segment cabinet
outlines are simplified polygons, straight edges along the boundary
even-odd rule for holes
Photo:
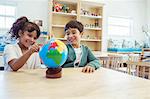
[[[56,38],[63,41],[63,42],[67,42],[66,41],[64,33],[64,28],[65,24],[71,20],[77,20],[83,23],[84,27],[84,33],[82,38],[81,43],[88,46],[92,51],[101,51],[102,41],[102,19],[103,11],[103,4],[92,2],[81,0],[50,0],[49,3],[50,10],[49,13],[50,24],[49,25],[49,31],[50,35],[54,35],[55,37]]]

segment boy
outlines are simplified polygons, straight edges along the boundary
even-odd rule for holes
[[[74,20],[73,20],[69,22],[68,22],[65,27],[65,36],[66,34],[68,44],[66,44],[66,45],[68,49],[68,56],[67,60],[62,67],[83,67],[82,72],[87,73],[91,73],[93,72],[101,66],[100,62],[99,61],[92,53],[90,49],[86,46],[80,44],[82,35],[83,35],[83,31],[84,27],[83,24],[78,21]]]

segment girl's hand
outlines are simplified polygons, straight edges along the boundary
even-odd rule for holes
[[[37,44],[32,44],[34,45],[30,46],[29,50],[31,53],[38,52],[40,48]]]
[[[82,70],[83,73],[93,73],[95,70],[95,68],[90,66],[85,66]]]

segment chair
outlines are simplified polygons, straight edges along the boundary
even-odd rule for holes
[[[100,57],[100,60],[103,66],[103,67],[112,69],[116,70],[120,65],[120,64],[122,57],[121,56],[113,55],[106,55],[108,56],[104,56]]]
[[[107,56],[103,56],[99,58],[101,59],[100,60],[103,67],[108,68],[109,68],[110,58]]]
[[[2,66],[0,66],[0,71],[3,71],[4,69],[4,67]]]
[[[0,71],[3,71],[4,69],[4,61],[3,56],[0,56],[0,61],[1,59],[0,64]]]
[[[112,56],[109,55],[110,59],[110,68],[115,70],[119,70],[118,69],[122,64],[122,56],[115,55],[117,56],[113,55],[115,56],[110,55]]]
[[[136,66],[132,64],[128,64],[131,62],[138,62],[139,60],[139,55],[137,54],[132,53],[128,53],[127,60],[124,60],[120,68],[118,68],[118,72],[119,71],[130,74],[135,75],[136,70]],[[127,66],[122,65],[124,64]]]
[[[142,51],[140,58],[140,60],[138,61],[143,62],[150,62],[150,48],[143,48]],[[144,73],[141,74],[142,71],[144,71],[146,75],[150,70],[149,71],[149,67],[145,66],[140,66],[139,68],[139,72],[140,71],[138,75],[141,76],[139,77],[144,76],[142,74]],[[144,69],[145,70],[143,70],[143,69]]]
[[[150,62],[150,48],[143,48],[142,51],[140,59],[140,61],[149,62]]]
[[[128,60],[127,64],[134,65],[136,66],[136,73],[138,77],[140,77],[150,79],[150,62],[135,62],[131,61],[133,62],[129,61]],[[149,71],[146,71],[146,67],[148,70]]]

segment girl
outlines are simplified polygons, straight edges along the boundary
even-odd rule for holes
[[[40,30],[38,26],[34,23],[30,22],[26,17],[22,17],[18,19],[14,22],[9,32],[11,35],[11,37],[16,39],[17,41],[17,43],[15,44],[10,44],[5,47],[4,52],[4,58],[5,70],[9,70],[16,71],[22,68],[27,68],[32,69],[40,66],[41,65],[39,56],[37,52],[39,51],[39,46],[35,43],[38,38],[40,35]]]

